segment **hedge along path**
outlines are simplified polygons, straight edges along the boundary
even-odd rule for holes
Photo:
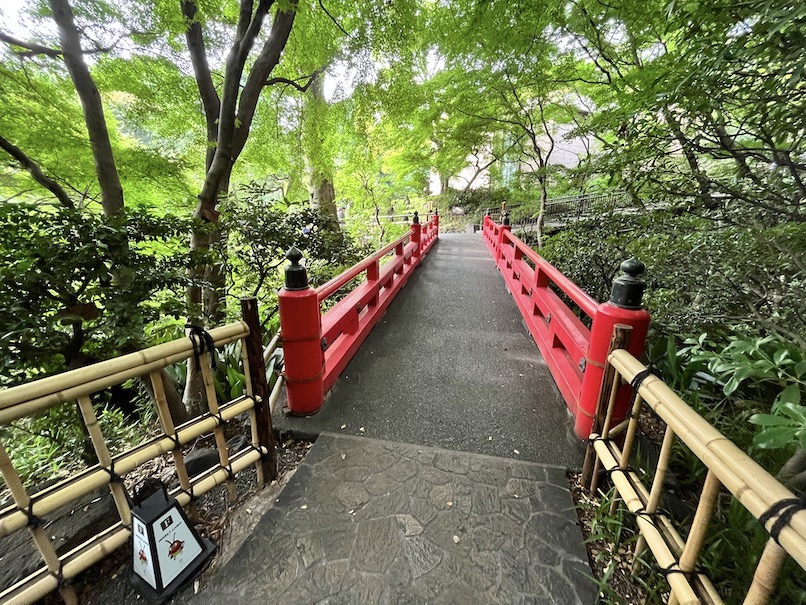
[[[0,511],[0,538],[27,527],[44,563],[42,568],[0,593],[0,601],[3,605],[32,603],[57,589],[67,604],[77,603],[77,596],[68,581],[130,540],[131,518],[130,501],[121,477],[155,457],[171,453],[175,462],[180,485],[172,494],[182,506],[190,506],[197,497],[226,482],[230,498],[236,497],[233,475],[252,465],[256,465],[260,487],[276,477],[276,452],[268,409],[270,401],[265,374],[264,358],[270,357],[280,343],[276,337],[264,352],[260,344],[260,330],[255,299],[246,299],[241,303],[245,320],[203,332],[192,332],[188,337],[30,383],[0,391],[0,426],[64,403],[76,400],[99,463],[33,496],[29,495],[4,446],[0,441],[0,472],[11,493],[14,504]],[[91,399],[92,394],[127,380],[146,375],[150,377],[162,434],[116,456],[112,456],[100,427]],[[104,485],[109,485],[120,520],[70,551],[59,555],[44,530],[42,517]],[[160,370],[171,364],[182,362],[197,355],[203,369],[209,411],[190,421],[175,427],[168,406]],[[211,366],[210,349],[241,340],[246,393],[221,405],[217,400]],[[195,477],[188,476],[181,447],[212,430],[219,455],[219,465]],[[251,422],[251,445],[232,456],[228,454],[222,423],[248,412]]]
[[[723,602],[709,578],[696,563],[722,486],[771,532],[744,601],[745,605],[764,605],[774,592],[783,562],[789,556],[806,570],[806,509],[803,502],[690,407],[667,385],[625,349],[613,348],[608,357],[606,370],[615,373],[613,382],[602,389],[596,417],[605,419],[589,437],[589,450],[593,453],[583,471],[583,483],[595,492],[598,482],[597,469],[601,466],[609,475],[618,496],[633,515],[641,534],[635,548],[636,559],[647,545],[671,588],[670,605]],[[687,541],[682,539],[667,516],[657,510],[675,438],[686,445],[708,469]],[[644,403],[667,424],[651,490],[647,490],[640,478],[629,466],[639,424],[638,419]],[[614,408],[622,383],[632,384],[634,397],[631,416],[615,427],[611,427]],[[626,432],[621,449],[615,440]]]

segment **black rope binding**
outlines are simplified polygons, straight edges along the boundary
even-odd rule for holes
[[[759,518],[759,522],[766,526],[767,522],[777,517],[770,530],[770,536],[780,545],[779,537],[781,532],[790,522],[793,516],[798,512],[802,510],[806,510],[806,493],[797,498],[782,499],[774,504],[763,514]]]
[[[686,571],[674,567],[680,564],[676,561],[667,567],[655,567],[656,571],[665,577],[674,574],[682,575],[690,582],[700,575],[707,575],[707,572],[705,568],[701,566],[695,566],[692,571]]]
[[[195,359],[198,364],[200,356],[205,352],[209,353],[212,368],[216,369],[215,345],[212,336],[205,329],[200,326],[188,323],[185,327],[189,332],[188,337],[192,343]]]
[[[114,460],[111,460],[109,468],[105,467],[100,467],[109,474],[110,478],[110,483],[120,483],[122,480],[121,476],[116,473]]]
[[[27,526],[30,528],[34,528],[39,527],[43,523],[43,519],[39,517],[33,513],[33,507],[34,501],[31,497],[29,499],[27,510],[23,509],[19,509],[27,516]]]
[[[650,375],[654,375],[663,380],[663,374],[657,366],[657,364],[663,357],[659,356],[650,361],[646,369],[636,374],[630,384],[634,392],[637,392],[644,380]]]

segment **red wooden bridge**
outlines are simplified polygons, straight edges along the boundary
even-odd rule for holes
[[[444,251],[437,248],[436,254],[450,253],[450,261],[425,268],[426,273],[405,299],[396,304],[392,325],[374,337],[370,353],[365,353],[353,365],[343,382],[362,376],[362,390],[369,388],[375,401],[395,399],[398,391],[416,386],[417,392],[409,397],[403,415],[410,415],[437,396],[443,402],[454,397],[461,388],[445,389],[452,377],[429,377],[426,370],[400,384],[396,379],[404,365],[422,366],[448,355],[474,359],[468,365],[481,368],[502,356],[505,332],[499,330],[481,339],[486,320],[519,315],[527,334],[536,345],[531,366],[515,373],[507,363],[484,378],[505,378],[535,392],[522,397],[543,401],[558,388],[580,441],[590,434],[613,329],[619,323],[633,328],[629,352],[641,357],[650,317],[641,307],[643,265],[633,259],[622,264],[625,275],[616,280],[611,299],[600,304],[513,234],[505,216],[501,225],[485,215],[480,236],[449,234]],[[345,388],[349,390],[346,399],[367,398],[336,382],[397,295],[437,243],[440,217],[436,214],[421,226],[417,216],[408,233],[318,289],[310,288],[297,251],[290,252],[286,286],[280,293],[281,330],[284,343],[288,414],[309,417],[324,408],[322,416],[302,421],[279,419],[281,426],[304,432],[338,429],[346,420],[365,425],[373,404],[362,403],[359,418],[346,413]],[[439,316],[444,308],[452,308],[452,317],[444,317],[444,327],[456,326],[429,344],[429,316]],[[466,404],[477,410],[481,405],[495,406],[501,414],[510,403],[503,393],[477,396]],[[336,292],[342,292],[363,274],[367,276],[324,314],[319,306]],[[534,423],[549,418],[560,437],[556,409],[546,410],[543,402],[540,410],[532,405]],[[394,354],[396,366],[378,368],[375,360]],[[629,393],[625,392],[616,415],[625,415]],[[568,458],[537,458],[540,462],[559,462]],[[456,424],[469,416],[457,409]],[[482,240],[490,256],[481,259]],[[545,365],[551,378],[535,367]],[[538,386],[529,374],[540,374]],[[495,267],[504,280],[490,272]],[[416,346],[407,346],[413,335]],[[392,259],[380,265],[386,255]],[[334,395],[324,403],[332,389]]]

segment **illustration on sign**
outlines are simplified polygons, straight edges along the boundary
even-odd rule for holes
[[[183,549],[184,541],[174,539],[174,540],[170,542],[168,550],[168,554],[170,558],[175,559],[182,553]]]

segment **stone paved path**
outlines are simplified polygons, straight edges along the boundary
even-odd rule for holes
[[[269,603],[296,604],[413,604],[418,603],[592,605],[596,591],[587,578],[590,574],[563,468],[413,445],[323,433],[274,505],[234,557],[214,577],[209,585],[189,602],[194,605],[263,604]]]
[[[316,435],[323,431],[341,432],[369,437],[527,460],[574,468],[581,465],[582,453],[580,441],[569,435],[569,414],[554,382],[482,240],[480,234],[443,234],[391,305],[339,379],[320,412],[306,419],[275,415],[276,428]]]

